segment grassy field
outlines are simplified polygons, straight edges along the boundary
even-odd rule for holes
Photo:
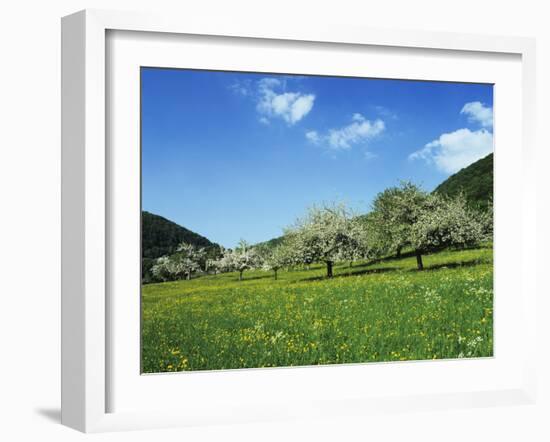
[[[323,278],[326,270],[322,265],[312,266],[310,270],[280,271],[278,280],[274,280],[271,273],[260,271],[244,272],[245,280],[239,282],[237,273],[201,277],[192,280],[145,285],[142,292],[142,368],[145,373],[188,370],[204,370],[367,362],[493,356],[493,277],[492,248],[479,249],[442,252],[424,257],[425,271],[416,271],[416,258],[388,259],[373,263],[357,263],[352,267],[342,264],[335,267],[335,277],[330,280]]]

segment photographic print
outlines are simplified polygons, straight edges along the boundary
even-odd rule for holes
[[[491,357],[493,348],[493,85],[489,84],[141,67],[141,366],[144,373]]]

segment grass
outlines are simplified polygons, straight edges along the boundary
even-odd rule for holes
[[[142,288],[142,369],[145,373],[190,370],[205,370],[368,362],[493,356],[493,268],[491,247],[457,251],[445,251],[424,257],[425,271],[416,271],[416,258],[388,259],[373,263],[357,263],[352,267],[342,264],[335,267],[335,277],[329,280],[324,278],[325,266],[317,265],[308,270],[280,271],[278,280],[274,280],[271,273],[260,271],[245,272],[243,281],[239,282],[237,273],[206,276],[190,280],[146,285]]]

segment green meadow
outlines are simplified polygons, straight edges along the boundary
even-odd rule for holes
[[[272,273],[260,270],[246,271],[242,282],[237,272],[203,276],[188,280],[142,285],[142,371],[148,373],[189,370],[207,370],[434,359],[488,357],[493,355],[493,257],[492,246],[473,249],[444,251],[424,256],[425,271],[418,271],[415,257],[389,258],[371,262],[340,263],[334,267],[334,278],[327,279],[325,265],[313,265],[308,269],[280,270],[276,281]]]

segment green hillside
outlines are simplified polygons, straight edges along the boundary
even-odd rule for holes
[[[462,191],[473,207],[485,209],[493,196],[493,155],[492,153],[487,156],[459,171],[440,184],[434,191],[443,195],[454,196]]]
[[[206,238],[175,223],[163,217],[144,211],[142,213],[142,278],[145,282],[149,281],[149,272],[156,258],[174,253],[177,247],[182,241],[200,247],[219,250],[219,246]]]
[[[173,253],[178,245],[183,242],[195,245],[199,247],[217,246],[206,238],[175,223],[163,217],[144,211],[142,213],[142,256],[145,258],[157,258],[161,256]]]
[[[261,249],[265,249],[267,250],[275,248],[283,242],[284,238],[283,236],[279,236],[266,241],[254,244],[254,247]]]

